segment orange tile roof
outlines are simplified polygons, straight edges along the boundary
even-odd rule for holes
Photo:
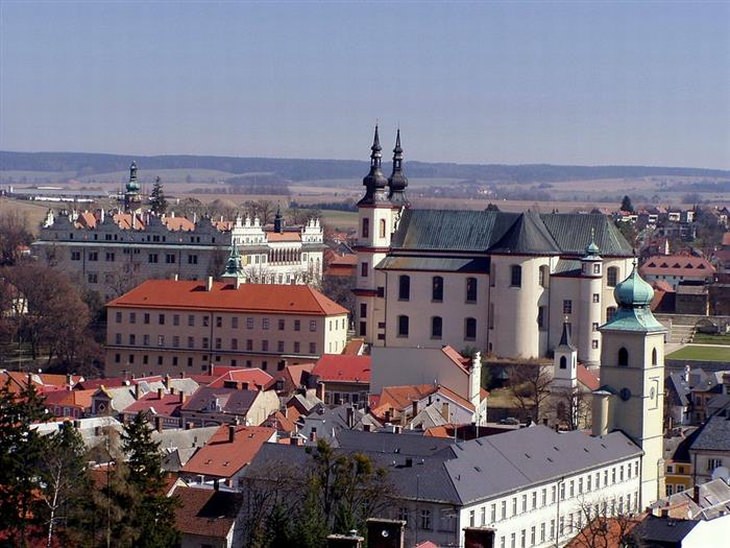
[[[182,469],[183,473],[196,474],[221,478],[230,478],[242,468],[250,463],[264,443],[270,440],[276,433],[276,429],[265,427],[233,426],[235,433],[233,442],[229,441],[229,425],[222,425],[210,439],[208,444],[198,450]]]
[[[296,426],[294,422],[280,411],[275,411],[266,419],[262,425],[274,428],[278,431],[290,433],[296,431]]]
[[[661,255],[648,258],[645,262],[639,269],[641,276],[651,275],[655,276],[660,275],[699,277],[708,277],[715,273],[715,269],[709,261],[702,257],[697,257],[685,255]]]
[[[171,231],[193,231],[195,228],[195,224],[190,220],[185,217],[179,217],[165,216],[162,220],[163,224]]]
[[[44,385],[66,386],[67,381],[67,376],[63,374],[57,374],[39,373],[38,375],[41,379]],[[83,376],[75,375],[71,375],[71,382],[72,386],[84,380]]]
[[[94,229],[97,224],[97,220],[94,214],[90,212],[86,211],[79,214],[76,220],[75,224],[77,228],[83,228]]]
[[[378,407],[373,412],[374,414],[383,413],[391,408],[395,410],[401,410],[409,408],[414,400],[420,400],[425,397],[436,392],[439,387],[432,384],[424,384],[420,385],[412,385],[383,387],[378,402]]]
[[[134,228],[133,225],[133,215],[129,213],[118,212],[113,215],[113,219],[116,224],[122,229],[126,230],[133,229],[138,230],[142,230],[146,227],[141,216],[137,215],[134,221]]]
[[[723,234],[721,246],[730,246],[730,232],[726,232]]]
[[[456,364],[460,366],[464,371],[468,371],[470,368],[471,359],[463,356],[456,350],[452,347],[448,345],[444,345],[441,350],[448,357]]]
[[[49,392],[45,394],[45,403],[46,407],[55,405],[62,406],[74,406],[83,409],[87,409],[91,407],[92,399],[93,394],[96,392],[96,389],[89,389],[85,390],[65,390]]]
[[[205,310],[247,312],[274,314],[292,314],[322,316],[347,314],[347,310],[314,289],[304,285],[283,285],[241,284],[237,290],[233,284],[221,282],[214,282],[210,291],[206,291],[206,283],[198,281],[148,280],[132,290],[108,303],[107,307],[122,307],[197,310]]]
[[[145,412],[150,411],[155,415],[169,417],[175,416],[183,404],[180,394],[163,394],[161,400],[158,396],[157,390],[148,393],[141,397],[123,410],[124,414],[136,414],[139,412]]]
[[[227,381],[232,382],[236,382],[239,386],[243,383],[248,383],[251,390],[255,390],[259,387],[266,387],[273,379],[273,377],[259,368],[250,368],[246,369],[233,369],[223,373],[207,385],[214,388],[222,388]]]
[[[342,354],[339,355],[327,354],[321,357],[317,362],[312,372],[315,375],[319,376],[321,381],[328,382],[356,382],[369,384],[371,375],[371,356],[346,355]]]
[[[296,232],[285,232],[281,233],[275,232],[266,232],[267,240],[270,242],[296,242],[301,241],[301,235]]]
[[[365,342],[364,338],[352,338],[346,345],[341,354],[350,355],[361,355],[363,351]]]

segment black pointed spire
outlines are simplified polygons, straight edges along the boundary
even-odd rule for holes
[[[388,197],[391,202],[398,205],[409,205],[405,193],[408,183],[408,179],[404,174],[402,169],[403,157],[403,150],[401,146],[400,128],[397,131],[395,147],[393,150],[393,170],[388,182],[390,191]]]
[[[567,321],[567,316],[563,323],[563,327],[562,331],[561,338],[558,345],[560,347],[566,347],[571,349],[571,350],[576,348],[572,343],[571,331],[572,333],[571,324]]]
[[[274,220],[274,231],[278,233],[282,233],[284,225],[283,220],[282,213],[281,215],[280,205],[277,205],[277,209]]]
[[[371,146],[370,165],[370,170],[367,176],[363,180],[363,185],[366,186],[366,195],[360,200],[359,204],[372,204],[378,202],[386,201],[384,190],[388,183],[388,181],[381,170],[382,153],[381,155],[382,148],[380,144],[378,126],[376,123],[374,134],[373,145]]]

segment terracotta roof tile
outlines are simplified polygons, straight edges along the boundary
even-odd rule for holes
[[[296,232],[285,232],[281,233],[275,232],[266,232],[267,240],[270,242],[297,242],[301,241],[301,235]]]
[[[234,524],[242,503],[242,494],[201,488],[183,487],[177,487],[174,492],[180,503],[175,511],[176,527],[182,533],[225,540]]]
[[[577,369],[577,378],[580,383],[587,388],[592,391],[598,390],[600,386],[599,378],[595,374],[590,371],[582,364],[578,364]]]
[[[325,382],[350,382],[369,383],[371,374],[371,356],[346,355],[342,354],[338,355],[327,354],[322,356],[317,362],[312,372],[315,375]]]
[[[266,387],[273,379],[273,377],[259,368],[237,369],[232,369],[224,373],[207,385],[214,388],[220,388],[230,383],[235,382],[240,389],[243,383],[248,383],[249,389],[253,390],[259,387]]]
[[[190,220],[185,217],[179,217],[165,216],[162,221],[169,231],[193,231],[195,228],[195,224]]]
[[[235,431],[234,440],[229,442],[229,425],[222,425],[210,439],[207,445],[199,449],[183,467],[182,472],[192,474],[199,474],[221,478],[228,478],[237,473],[240,469],[249,464],[264,443],[272,439],[276,433],[275,429],[266,427],[231,426]]]
[[[152,411],[154,415],[170,417],[176,416],[179,412],[179,410],[183,403],[179,394],[162,394],[162,398],[159,397],[157,391],[146,394],[123,410],[124,414],[136,414],[140,412]]]
[[[237,289],[230,283],[214,282],[210,291],[206,291],[206,283],[199,281],[147,280],[132,290],[108,303],[108,307],[129,307],[196,310],[222,310],[252,312],[275,314],[295,314],[320,316],[347,314],[347,310],[316,290],[305,285],[281,285],[243,284]]]

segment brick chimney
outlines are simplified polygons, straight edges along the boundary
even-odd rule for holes
[[[157,391],[157,399],[161,400],[162,398],[163,400],[164,390],[163,388],[162,388],[158,388]]]
[[[231,444],[232,443],[234,442],[236,429],[235,425],[229,425],[228,428],[228,440]]]

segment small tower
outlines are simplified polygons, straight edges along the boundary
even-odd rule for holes
[[[624,431],[643,451],[640,474],[641,482],[639,508],[644,508],[664,495],[663,464],[664,337],[667,329],[655,319],[649,306],[654,294],[652,287],[639,276],[635,262],[631,274],[614,288],[614,296],[619,308],[611,320],[601,327],[602,343],[600,374],[602,388],[593,400],[603,404],[594,407],[594,434],[602,434],[595,426]]]
[[[231,246],[231,251],[227,260],[225,269],[220,278],[225,281],[229,280],[233,281],[237,289],[241,282],[245,282],[245,275],[243,270],[241,257],[237,245],[234,241]]]
[[[562,335],[559,343],[554,350],[554,370],[553,379],[551,385],[551,391],[571,391],[577,388],[577,348],[572,344],[571,331],[571,326],[566,317],[563,323]]]
[[[369,173],[364,177],[365,194],[358,204],[358,215],[359,225],[357,242],[355,248],[358,259],[356,289],[353,291],[356,297],[356,334],[366,338],[367,342],[374,343],[377,339],[374,326],[384,323],[384,310],[376,308],[378,300],[378,286],[375,268],[380,261],[384,259],[390,248],[394,213],[400,208],[395,208],[386,195],[386,189],[388,182],[381,169],[382,149],[380,144],[378,126],[376,125],[371,149]]]
[[[283,233],[284,227],[284,221],[283,217],[281,213],[280,206],[277,206],[277,209],[274,220],[274,231],[277,233]]]
[[[129,180],[125,187],[124,199],[123,197],[125,211],[132,213],[136,211],[140,208],[141,202],[140,185],[137,178],[137,166],[134,160],[130,166],[130,173]]]
[[[592,229],[590,243],[586,246],[585,254],[581,259],[581,267],[579,317],[580,323],[578,337],[578,358],[589,367],[598,366],[600,358],[600,350],[601,338],[598,330],[601,320],[602,302],[602,290],[603,260],[599,253],[599,249],[595,242],[595,235]]]
[[[393,150],[393,168],[392,173],[388,180],[388,185],[389,189],[388,198],[396,210],[410,205],[405,194],[408,184],[408,180],[403,171],[402,163],[403,161],[403,150],[401,146],[400,128],[397,132],[395,147]]]

